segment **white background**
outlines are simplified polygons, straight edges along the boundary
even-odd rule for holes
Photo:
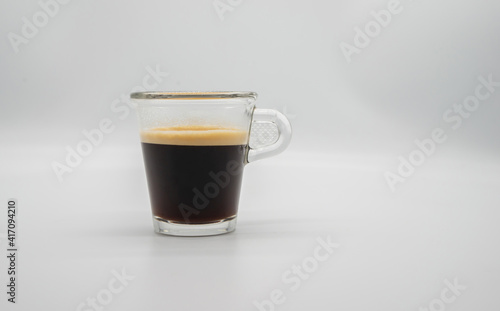
[[[445,120],[443,114],[476,93],[480,76],[500,82],[498,1],[400,1],[399,10],[370,42],[347,60],[339,45],[343,42],[354,46],[355,27],[364,28],[376,19],[369,12],[386,10],[390,1],[121,1],[73,1],[50,8],[52,14],[36,33],[19,45],[11,44],[13,34],[21,36],[25,23],[44,10],[36,1],[5,1],[0,4],[0,204],[1,254],[6,248],[6,208],[8,198],[17,198],[19,207],[18,304],[6,303],[7,257],[0,256],[1,310],[92,310],[85,301],[105,292],[116,271],[136,277],[112,297],[105,310],[169,309],[176,310],[259,310],[253,303],[268,299],[275,288],[283,291],[285,299],[275,310],[420,310],[496,310],[500,307],[499,196],[500,168],[500,86],[459,124]],[[129,94],[148,74],[148,67],[166,73],[154,90],[236,90],[258,92],[257,107],[278,109],[290,118],[295,132],[289,150],[275,158],[247,165],[236,232],[227,235],[203,238],[179,238],[154,235],[134,112],[117,112],[112,103]],[[115,129],[60,182],[51,166],[54,161],[65,163],[67,145],[74,148],[85,138],[81,131],[94,129],[102,119],[111,119]],[[388,171],[397,174],[401,161],[417,149],[415,140],[429,139],[436,128],[441,128],[447,139],[392,190],[385,176]],[[328,238],[341,245],[294,290],[282,280],[282,275],[314,254],[318,238]],[[459,297],[442,302],[441,294],[455,278],[463,288]],[[218,14],[214,3],[231,5],[231,9]],[[127,107],[123,101],[115,107]]]

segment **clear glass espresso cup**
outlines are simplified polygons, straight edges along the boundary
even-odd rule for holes
[[[286,117],[276,110],[255,108],[256,93],[252,92],[139,92],[131,94],[131,99],[135,103],[139,121],[140,135],[151,205],[155,232],[164,234],[182,236],[198,236],[213,235],[232,232],[235,228],[244,165],[256,160],[275,155],[287,148],[291,138],[291,126]],[[255,148],[249,146],[250,133],[252,124],[271,123],[275,125],[278,131],[278,138],[273,143]]]

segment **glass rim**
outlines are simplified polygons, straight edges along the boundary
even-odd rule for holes
[[[244,99],[248,99],[257,100],[257,93],[253,92],[229,91],[217,91],[203,92],[199,91],[177,92],[151,91],[147,91],[145,92],[135,92],[130,94],[130,99],[153,100],[201,100],[224,99]]]

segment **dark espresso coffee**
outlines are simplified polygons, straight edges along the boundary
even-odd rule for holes
[[[141,138],[151,203],[154,217],[160,220],[179,223],[201,224],[212,223],[235,217],[237,213],[244,163],[247,145],[247,132],[239,130],[213,127],[171,127],[169,128],[156,128],[141,132]]]

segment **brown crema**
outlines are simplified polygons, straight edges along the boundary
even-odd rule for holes
[[[174,127],[160,127],[143,130],[140,134],[141,140],[144,143],[171,145],[192,146],[221,146],[242,145],[246,145],[248,141],[248,132],[240,129],[228,128],[213,126],[178,126]]]

